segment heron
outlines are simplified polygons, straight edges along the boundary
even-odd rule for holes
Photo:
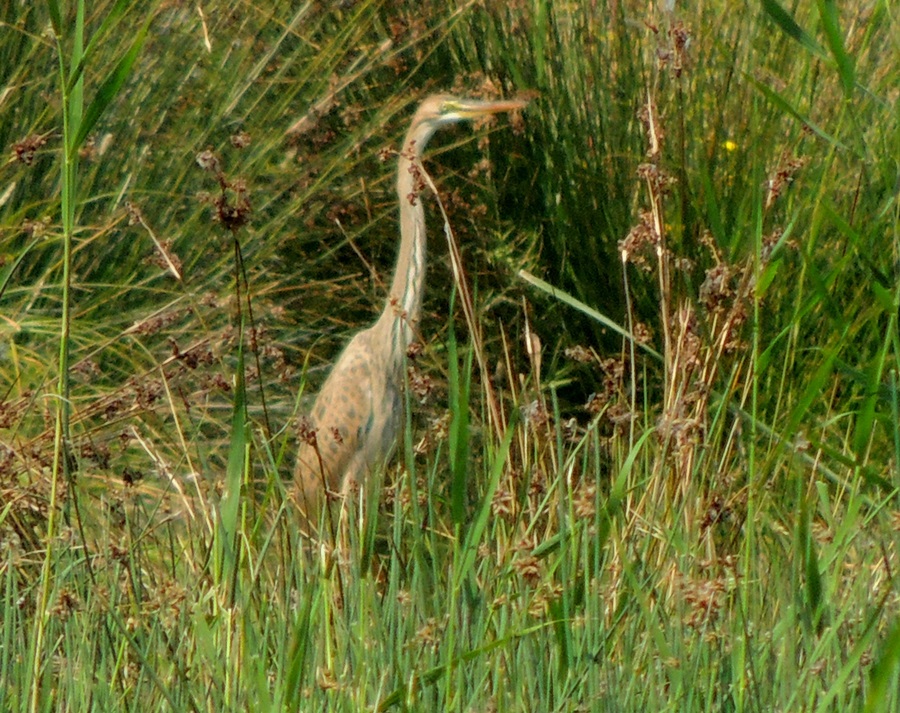
[[[425,219],[421,195],[426,184],[422,158],[428,141],[439,127],[492,114],[523,109],[527,102],[519,100],[485,101],[459,98],[448,95],[433,95],[423,100],[414,115],[399,155],[396,189],[399,201],[400,244],[390,289],[382,312],[373,325],[356,334],[346,346],[328,375],[301,430],[295,477],[301,509],[309,520],[313,520],[326,494],[346,493],[364,480],[374,468],[385,463],[393,451],[401,424],[404,365],[408,348],[413,339],[421,311],[425,281],[426,249]]]

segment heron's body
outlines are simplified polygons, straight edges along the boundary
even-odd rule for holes
[[[351,483],[361,482],[373,466],[382,463],[390,456],[400,428],[404,358],[420,315],[424,285],[426,250],[425,221],[420,193],[423,185],[422,152],[435,130],[442,125],[482,115],[522,108],[525,102],[479,102],[438,95],[424,100],[415,115],[405,138],[398,166],[397,191],[400,203],[401,242],[391,287],[384,309],[374,325],[357,334],[345,348],[319,392],[311,413],[312,426],[316,432],[315,444],[301,440],[295,474],[302,508],[309,518],[317,511],[324,489],[334,492],[344,489]]]

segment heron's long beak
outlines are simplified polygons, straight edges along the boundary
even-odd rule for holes
[[[523,109],[527,106],[528,102],[524,100],[506,100],[492,101],[470,100],[454,100],[447,108],[455,115],[462,119],[469,119],[491,114],[514,111]]]

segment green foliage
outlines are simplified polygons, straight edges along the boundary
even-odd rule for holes
[[[899,707],[898,560],[900,161],[898,27],[887,2],[700,3],[666,12],[664,3],[358,3],[49,2],[9,4],[0,15],[0,141],[12,151],[0,181],[0,710],[586,710],[597,711],[892,710]],[[381,309],[397,242],[393,155],[416,101],[429,91],[532,97],[524,116],[437,137],[425,163],[441,190],[441,207],[428,197],[430,262],[420,356],[411,358],[405,433],[383,482],[336,506],[325,538],[308,538],[290,500],[296,420],[343,342]],[[475,299],[453,279],[470,275]]]

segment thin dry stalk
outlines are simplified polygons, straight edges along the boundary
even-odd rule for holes
[[[455,285],[459,294],[479,369],[481,380],[491,419],[491,424],[497,443],[502,440],[507,424],[503,419],[498,399],[491,381],[483,346],[483,339],[480,324],[475,315],[474,303],[470,292],[460,251],[445,208],[436,187],[427,172],[422,169],[422,177],[426,184],[433,192],[444,222],[444,230],[450,253]]]

